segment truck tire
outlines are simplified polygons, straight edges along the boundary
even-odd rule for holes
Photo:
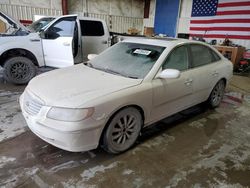
[[[28,58],[20,56],[16,56],[18,57],[12,57],[7,60],[4,64],[3,69],[4,67],[4,73],[3,75],[5,80],[11,83],[16,84],[25,84],[29,82],[36,74],[36,68],[32,61]]]

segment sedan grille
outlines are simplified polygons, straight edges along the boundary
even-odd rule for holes
[[[25,92],[24,95],[24,105],[23,103],[25,111],[31,115],[37,115],[40,111],[40,110],[44,104],[38,99],[32,96],[27,92]]]

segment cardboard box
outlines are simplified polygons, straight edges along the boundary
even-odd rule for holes
[[[144,35],[150,37],[154,36],[154,28],[152,27],[144,27]]]
[[[141,32],[135,28],[129,28],[128,30],[128,34],[133,35],[137,35]]]
[[[0,33],[5,33],[6,31],[6,25],[1,19],[0,21]]]

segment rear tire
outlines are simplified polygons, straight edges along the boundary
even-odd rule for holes
[[[223,98],[224,93],[225,89],[225,82],[222,80],[220,80],[215,86],[212,91],[209,97],[207,102],[208,102],[209,107],[214,108],[218,107],[220,104]]]
[[[108,153],[117,154],[125,151],[132,147],[136,141],[140,133],[143,122],[142,117],[140,113],[137,109],[132,107],[128,107],[120,111],[112,118],[105,131],[103,137],[102,144],[102,148],[108,152]]]
[[[25,57],[17,56],[19,57],[13,57],[8,59],[5,63],[3,67],[4,69],[4,73],[3,75],[5,80],[12,83],[17,84],[25,84],[29,82],[35,75],[36,77],[36,68],[32,61],[29,59]]]

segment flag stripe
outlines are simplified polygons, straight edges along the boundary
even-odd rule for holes
[[[192,34],[204,35],[204,34],[209,35],[213,35],[211,34],[216,35],[214,34],[219,35],[239,35],[246,36],[250,36],[250,32],[238,31],[198,31],[192,30],[192,32],[191,30]]]
[[[211,19],[209,20],[191,20],[191,22],[189,23],[194,24],[207,24],[222,23],[250,23],[250,19]]]
[[[245,36],[239,35],[227,35],[223,34],[225,35],[221,34],[208,34],[204,35],[200,34],[201,35],[197,34],[190,34],[191,37],[195,36],[196,37],[214,38],[224,38],[239,39],[245,39],[249,40],[250,38],[250,36],[249,35]]]
[[[250,31],[250,27],[190,27],[190,30],[203,31]]]
[[[241,6],[239,7],[225,7],[217,8],[217,12],[226,11],[236,11],[239,10],[237,11],[246,10],[250,10],[250,6]]]
[[[234,2],[224,3],[220,3],[219,2],[218,7],[229,7],[244,6],[250,6],[250,1],[248,2]]]
[[[217,19],[250,19],[250,15],[248,14],[244,14],[240,15],[225,15],[215,16],[217,15],[213,16],[208,16],[196,17],[192,17],[192,20],[202,20],[200,19],[204,20]]]
[[[236,2],[238,0],[219,0],[219,3],[225,3]],[[240,0],[240,2],[249,2],[249,0]]]
[[[217,11],[216,15],[233,15],[246,14],[250,14],[250,10],[235,10],[233,11]]]
[[[213,27],[250,27],[250,23],[222,23],[218,24],[191,24],[190,27],[204,27],[208,28]]]

